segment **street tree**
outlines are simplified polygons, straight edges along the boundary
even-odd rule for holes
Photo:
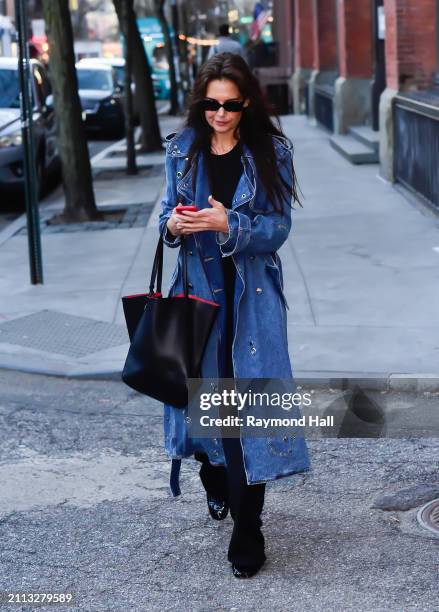
[[[180,84],[183,100],[183,107],[185,108],[189,94],[190,84],[190,80],[188,56],[187,41],[180,39],[180,35],[181,29],[187,33],[187,29],[185,27],[183,7],[177,3],[177,0],[173,0],[171,6],[172,23],[174,34],[174,39],[177,51],[180,77]]]
[[[162,142],[155,100],[151,69],[142,39],[137,26],[136,15],[133,5],[133,0],[113,0],[121,30],[127,44],[131,44],[133,72],[135,87],[136,105],[139,110],[139,116],[141,128],[141,144],[143,152],[149,152],[162,150]]]
[[[132,79],[132,72],[133,68],[132,61],[132,52],[133,44],[131,39],[132,31],[128,26],[128,3],[126,0],[120,6],[121,12],[119,17],[120,21],[120,28],[124,36],[124,45],[125,67],[124,77],[125,121],[126,146],[127,154],[127,174],[133,175],[138,173],[136,162],[133,110]]]
[[[169,28],[164,9],[165,4],[165,0],[154,0],[154,3],[157,17],[160,23],[163,34],[167,59],[169,67],[170,91],[170,106],[169,115],[175,115],[179,114],[180,110],[178,96],[178,84],[177,82],[172,43],[169,31]]]
[[[62,175],[65,197],[65,206],[62,216],[63,220],[69,222],[98,219],[103,215],[97,210],[94,194],[91,168],[78,90],[75,62],[72,26],[70,17],[68,0],[43,0],[44,17],[50,49],[50,58],[49,63],[57,121],[58,143],[62,167]]]

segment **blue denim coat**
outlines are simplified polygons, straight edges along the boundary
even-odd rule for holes
[[[265,378],[290,379],[294,385],[288,349],[286,309],[288,305],[283,290],[282,264],[277,251],[286,240],[291,228],[291,207],[284,205],[284,216],[274,211],[258,178],[253,157],[248,147],[243,143],[242,156],[243,171],[232,202],[231,209],[227,209],[229,233],[211,231],[197,232],[185,237],[188,253],[188,281],[191,294],[220,303],[220,309],[203,357],[201,372],[203,378],[221,378],[223,358],[221,339],[225,333],[225,301],[221,257],[232,256],[236,267],[234,302],[234,330],[232,354],[235,377],[240,379]],[[166,222],[177,204],[195,204],[200,208],[210,207],[208,197],[211,192],[202,154],[199,159],[194,192],[192,186],[193,166],[184,174],[194,130],[186,126],[179,132],[166,136],[166,191],[161,204],[162,209],[159,219],[159,230],[166,245],[175,248],[181,246],[181,237],[175,237],[166,229]],[[306,441],[303,436],[267,437],[241,437],[245,470],[248,484],[264,482],[308,470],[310,462]],[[164,404],[165,450],[172,459],[177,460],[199,451],[207,453],[212,464],[224,465],[225,461],[221,439],[196,439],[188,436],[187,410]],[[292,184],[292,148],[287,140],[278,136],[272,136],[279,170],[287,183]],[[180,251],[169,290],[169,297],[183,292],[182,255]],[[174,461],[174,479],[171,475],[171,488],[174,495],[179,495],[178,478],[179,463]]]

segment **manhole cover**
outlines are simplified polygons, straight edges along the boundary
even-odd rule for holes
[[[417,515],[418,522],[422,525],[421,526],[439,535],[439,498],[428,503],[421,508]]]
[[[128,334],[124,326],[79,316],[70,315],[65,313],[47,310],[38,312],[0,324],[0,342],[22,346],[47,352],[60,354],[77,358],[115,346],[121,345],[129,342]]]

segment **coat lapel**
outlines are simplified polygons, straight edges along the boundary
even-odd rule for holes
[[[177,192],[183,196],[189,204],[193,202],[200,208],[205,208],[210,206],[207,200],[210,193],[210,188],[207,171],[203,154],[201,154],[199,158],[196,182],[196,191],[194,195],[192,186],[194,169],[193,165],[177,185]],[[243,144],[243,154],[241,158],[243,162],[243,171],[234,194],[232,201],[232,210],[236,209],[250,201],[250,209],[255,199],[256,185],[254,166],[249,159],[253,159],[247,146]]]

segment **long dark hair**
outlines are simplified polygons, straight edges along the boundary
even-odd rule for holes
[[[199,103],[205,98],[208,85],[211,80],[227,79],[235,83],[244,99],[249,98],[249,105],[244,109],[239,123],[234,133],[235,139],[239,129],[240,141],[248,146],[254,158],[258,175],[269,200],[278,212],[283,212],[283,199],[289,206],[292,199],[301,205],[296,188],[297,179],[293,164],[293,178],[292,185],[288,185],[283,179],[279,172],[272,137],[274,135],[286,138],[292,148],[292,142],[282,131],[278,117],[275,118],[277,125],[271,119],[272,110],[260,86],[258,79],[254,76],[245,60],[238,54],[226,52],[215,55],[201,66],[197,74],[193,88],[185,126],[194,128],[195,136],[190,148],[186,170],[192,164],[194,168],[192,180],[194,189],[198,155],[202,152],[205,160],[210,160],[211,137],[214,131],[208,123]],[[210,176],[209,163],[207,167]]]

